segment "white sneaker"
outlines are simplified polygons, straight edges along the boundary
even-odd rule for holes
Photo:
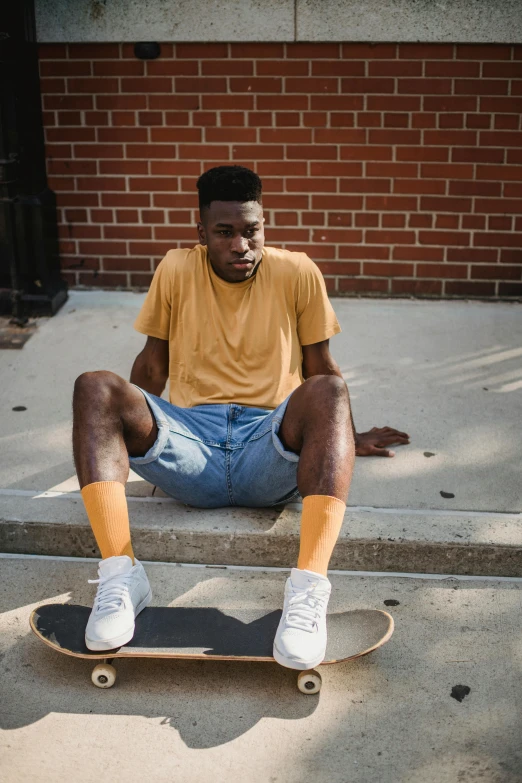
[[[327,638],[326,621],[327,606],[331,591],[330,581],[322,575],[308,570],[293,568],[285,586],[285,596],[282,616],[275,636],[273,654],[276,661],[283,666],[294,669],[305,670],[315,667],[325,658]]]
[[[124,645],[134,636],[135,618],[150,602],[152,597],[150,585],[143,566],[135,559],[134,566],[129,556],[114,556],[101,561],[98,568],[99,580],[89,580],[89,584],[99,584],[92,611],[85,630],[85,642],[88,649],[95,651],[113,649]]]

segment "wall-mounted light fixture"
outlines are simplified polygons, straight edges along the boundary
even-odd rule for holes
[[[134,52],[136,57],[143,60],[150,60],[157,59],[160,55],[161,51],[160,44],[156,42],[139,42],[134,44]]]

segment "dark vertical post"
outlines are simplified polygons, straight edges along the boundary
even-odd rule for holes
[[[0,312],[11,312],[16,320],[22,321],[25,314],[54,314],[67,299],[67,287],[60,274],[55,194],[47,186],[43,127],[34,12],[34,0],[16,0],[3,6],[0,22]]]

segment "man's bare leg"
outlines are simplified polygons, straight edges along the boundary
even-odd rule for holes
[[[291,396],[278,434],[286,448],[300,455],[297,476],[298,489],[303,498],[309,495],[329,495],[346,501],[353,471],[355,456],[354,436],[351,424],[349,395],[345,382],[336,375],[318,375],[306,380]]]
[[[157,438],[157,425],[142,393],[134,386],[112,372],[98,371],[81,374],[75,383],[73,401],[73,451],[76,468],[81,488],[94,482],[115,481],[125,484],[129,473],[129,456],[143,456],[151,447]]]
[[[103,558],[124,555],[135,558],[132,548],[127,503],[124,488],[129,474],[129,454],[136,456],[144,455],[153,444],[157,436],[157,425],[142,393],[131,384],[112,372],[98,371],[81,375],[76,381],[73,400],[73,450],[77,472],[88,517]]]
[[[350,414],[349,395],[343,379],[333,375],[311,377],[291,395],[279,432],[279,437],[286,448],[300,455],[297,476],[298,487],[303,499],[299,556],[297,568],[293,568],[286,584],[283,611],[274,642],[273,655],[281,665],[300,670],[312,668],[324,659],[327,641],[326,620],[327,606],[331,588],[327,575],[328,564],[342,525],[355,457],[355,446]]]
[[[75,462],[87,514],[102,556],[99,568],[99,584],[93,608],[86,627],[85,640],[88,648],[97,651],[115,648],[127,643],[134,634],[135,618],[150,602],[152,595],[149,583],[142,565],[135,559],[132,548],[125,486],[129,471],[129,455],[143,456],[154,443],[157,435],[157,425],[142,393],[128,382],[111,372],[100,371],[82,374],[76,381],[73,402],[73,446]]]
[[[301,537],[298,567],[307,569],[326,575],[328,563],[341,527],[355,459],[354,435],[351,424],[349,395],[344,380],[334,375],[311,377],[292,394],[278,434],[286,448],[300,454],[297,476],[298,488],[304,500],[301,527]]]

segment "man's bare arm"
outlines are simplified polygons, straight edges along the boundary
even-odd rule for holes
[[[157,396],[161,396],[169,376],[169,345],[168,341],[152,337],[148,337],[144,348],[136,358],[131,371],[130,382],[151,393]]]
[[[397,444],[409,444],[409,435],[389,427],[380,428],[374,427],[368,432],[362,433],[357,433],[354,423],[352,413],[351,420],[355,441],[357,456],[377,456],[394,457],[394,452],[385,447]],[[303,360],[302,368],[303,376],[306,379],[315,375],[327,375],[332,374],[343,378],[342,372],[329,352],[329,339],[312,345],[302,346]]]

